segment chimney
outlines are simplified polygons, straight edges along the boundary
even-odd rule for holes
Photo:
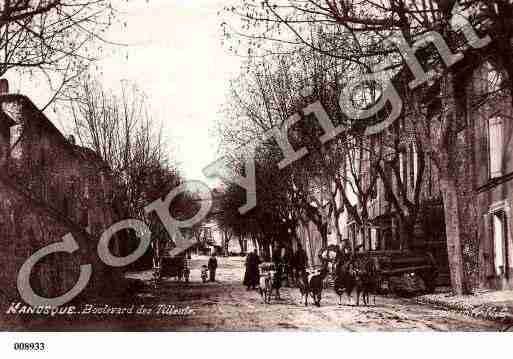
[[[0,95],[8,94],[9,92],[9,84],[7,79],[2,79],[4,78],[0,79]]]

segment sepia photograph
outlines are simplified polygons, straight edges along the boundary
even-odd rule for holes
[[[117,344],[130,356],[131,345],[144,342],[159,356],[164,339],[187,342],[187,356],[203,356],[196,351],[222,347],[218,354],[256,349],[249,356],[260,357],[267,349],[278,356],[289,356],[303,344],[315,348],[356,341],[348,355],[361,356],[385,335],[394,334],[404,343],[415,338],[423,345],[436,332],[447,333],[439,339],[450,346],[455,333],[474,333],[466,340],[479,340],[492,333],[501,342],[513,344],[513,5],[512,0],[0,0],[0,349],[9,354],[52,353],[60,334],[73,333],[80,346],[88,334],[95,350],[114,350]],[[125,335],[107,345],[99,333]],[[419,346],[398,344],[402,353],[419,352]],[[274,338],[283,355],[263,338]],[[326,344],[311,344],[324,332]],[[325,355],[338,354],[333,346]]]

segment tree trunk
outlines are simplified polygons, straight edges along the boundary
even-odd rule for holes
[[[255,238],[253,234],[251,234],[251,239],[253,246],[254,249],[257,249],[257,251],[261,256],[261,250],[258,243],[257,239]]]
[[[240,236],[238,240],[239,241],[240,251],[241,254],[245,254],[247,249],[245,245],[246,242],[245,241],[244,237]]]
[[[327,248],[328,244],[328,237],[327,239],[328,231],[328,225],[327,223],[323,223],[320,227],[321,243],[321,248]]]
[[[457,181],[449,175],[441,176],[440,183],[442,189],[442,193],[444,205],[444,214],[446,227],[447,247],[451,281],[451,285],[454,293],[460,295],[468,292],[468,288],[466,281],[463,260],[461,237],[461,226],[458,209],[459,209],[459,202],[457,190]]]
[[[398,224],[399,237],[400,249],[403,250],[408,250],[412,248],[411,243],[412,245],[412,240],[414,236],[414,232],[413,227],[408,219],[404,218],[405,219],[399,219]]]
[[[269,241],[264,238],[259,238],[259,246],[261,250],[261,255],[264,259],[266,261],[270,261],[271,259],[271,254],[270,245]]]
[[[343,240],[339,222],[340,222],[340,218],[342,211],[340,212],[336,212],[335,215],[335,227],[337,239],[337,243],[338,245],[342,245]]]
[[[473,173],[468,173],[458,168],[458,151],[465,150],[458,147],[458,131],[457,120],[465,113],[466,109],[464,103],[461,99],[462,94],[461,81],[457,77],[450,73],[446,80],[446,101],[445,106],[449,111],[443,121],[438,153],[438,164],[440,179],[440,185],[444,207],[444,214],[446,230],[446,236],[451,284],[453,292],[459,295],[468,293],[470,288],[465,272],[462,245],[462,241],[464,230],[460,215],[465,215],[461,212],[462,204],[459,189],[458,177],[473,175]]]
[[[307,221],[305,225],[306,239],[306,240],[308,244],[308,253],[307,258],[309,263],[307,263],[307,267],[310,264],[314,265],[314,258],[313,260],[314,252],[313,245],[311,237],[310,228],[309,222]]]

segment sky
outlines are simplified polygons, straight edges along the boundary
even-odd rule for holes
[[[218,147],[217,139],[212,136],[216,121],[220,116],[219,112],[227,91],[229,79],[235,77],[239,70],[241,59],[231,55],[221,43],[220,19],[216,13],[231,0],[138,0],[120,1],[121,19],[127,26],[115,25],[105,34],[105,38],[114,42],[126,44],[126,46],[110,47],[97,64],[101,72],[100,78],[105,88],[117,89],[123,79],[133,82],[148,95],[153,118],[163,123],[164,136],[171,148],[171,156],[187,179],[208,181],[202,174],[202,169],[215,160]],[[19,92],[29,96],[38,106],[43,106],[49,94],[31,80],[14,78],[10,79],[12,92]],[[50,113],[46,114],[61,129],[66,126],[66,119]]]

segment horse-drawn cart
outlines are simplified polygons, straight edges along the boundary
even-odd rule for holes
[[[170,246],[170,242],[166,242],[152,246],[154,252],[153,255],[153,278],[156,286],[163,278],[175,278],[180,281],[183,279],[188,282],[190,273],[189,262],[187,259],[186,248],[178,251]]]
[[[388,283],[391,277],[398,277],[407,274],[413,274],[421,278],[424,283],[427,292],[431,293],[435,291],[437,277],[439,272],[437,264],[432,254],[428,252],[424,253],[420,253],[405,251],[376,251],[357,255],[363,255],[370,256],[374,263],[376,271],[383,280],[384,285]]]
[[[162,277],[175,277],[179,280],[183,280],[182,279],[184,275],[185,263],[186,263],[184,254],[183,255],[173,257],[169,256],[163,256],[161,259],[161,269],[162,267],[161,273]]]
[[[391,290],[390,285],[391,278],[396,277],[400,277],[406,274],[413,274],[421,278],[424,283],[427,292],[432,293],[435,289],[439,270],[436,262],[432,254],[428,252],[420,252],[392,250],[359,252],[353,254],[349,253],[342,254],[337,252],[336,246],[331,246],[321,252],[321,259],[329,264],[334,265],[341,254],[344,261],[351,260],[367,270],[372,270],[373,274],[378,282],[378,289],[383,290]],[[333,269],[329,268],[330,273],[333,273]]]

